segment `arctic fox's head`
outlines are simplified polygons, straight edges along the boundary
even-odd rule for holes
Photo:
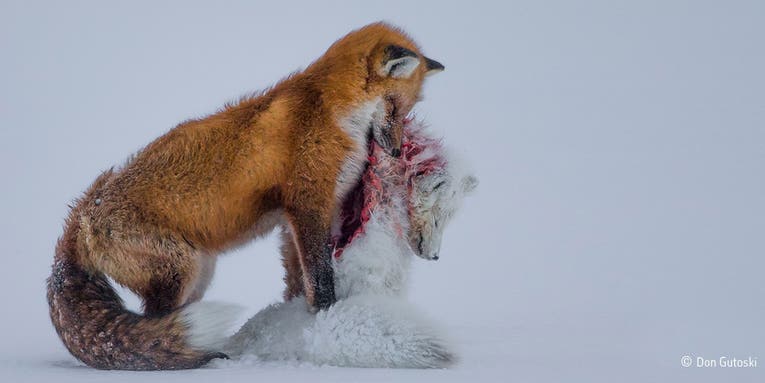
[[[415,253],[422,258],[433,261],[438,259],[444,229],[456,212],[465,196],[471,193],[478,184],[478,179],[472,174],[454,165],[453,158],[449,158],[445,168],[413,177],[411,181],[411,192],[408,240],[410,246]]]

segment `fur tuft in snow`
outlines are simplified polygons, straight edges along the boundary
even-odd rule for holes
[[[244,311],[240,306],[228,303],[211,301],[204,301],[190,304],[181,310],[181,319],[188,327],[188,342],[191,347],[202,350],[219,351],[226,343],[228,337],[233,330],[236,319]]]

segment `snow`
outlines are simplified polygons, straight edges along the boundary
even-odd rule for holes
[[[763,283],[765,215],[765,95],[763,2],[507,2],[448,4],[443,2],[307,3],[303,4],[236,2],[222,4],[127,2],[121,4],[3,1],[0,8],[0,172],[3,176],[0,233],[6,263],[0,269],[0,299],[5,303],[0,321],[0,380],[5,381],[278,381],[499,381],[634,381],[765,381],[765,312]],[[446,66],[446,70],[429,78],[417,113],[473,164],[481,183],[446,230],[438,262],[413,259],[409,301],[448,333],[461,360],[452,368],[431,370],[342,368],[290,362],[225,361],[194,371],[140,373],[95,371],[73,361],[50,326],[44,294],[55,242],[69,204],[95,177],[182,120],[211,112],[242,94],[265,87],[320,55],[332,41],[350,30],[381,18],[405,27],[429,55]],[[247,307],[238,324],[279,299],[283,285],[275,235],[221,258],[206,300],[228,302]],[[682,368],[682,356],[760,358],[756,368]]]

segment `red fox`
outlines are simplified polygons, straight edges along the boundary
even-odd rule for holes
[[[293,74],[257,96],[248,97],[205,118],[184,122],[145,147],[119,168],[103,172],[72,207],[57,245],[47,294],[52,322],[67,349],[82,362],[94,368],[140,370],[197,368],[214,358],[225,357],[211,339],[218,323],[206,323],[206,314],[218,308],[198,304],[212,276],[216,255],[258,237],[279,225],[288,225],[298,256],[307,304],[316,309],[328,308],[335,300],[331,237],[331,225],[350,190],[357,184],[368,159],[369,140],[373,140],[391,156],[401,155],[403,121],[419,98],[425,76],[445,69],[443,65],[422,55],[417,45],[405,33],[384,23],[375,23],[352,32],[334,43],[325,54],[301,72]],[[143,299],[143,316],[127,310],[107,280],[107,276],[134,292]]]

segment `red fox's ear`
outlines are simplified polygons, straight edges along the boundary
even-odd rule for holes
[[[385,49],[382,65],[379,71],[381,76],[385,77],[389,76],[395,78],[407,78],[411,76],[414,71],[420,64],[420,59],[417,53],[405,48],[395,45],[388,45]]]
[[[426,75],[431,75],[442,71],[445,69],[444,65],[443,65],[437,61],[429,58],[428,57],[424,57],[426,64]]]

